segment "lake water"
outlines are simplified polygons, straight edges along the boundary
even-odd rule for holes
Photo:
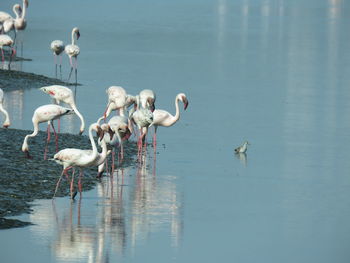
[[[174,99],[177,93],[185,92],[189,100],[189,108],[181,113],[181,119],[173,128],[158,128],[158,153],[155,160],[150,147],[143,168],[119,170],[112,182],[107,178],[93,190],[85,193],[82,200],[71,204],[68,198],[58,198],[53,205],[51,200],[36,200],[33,213],[19,217],[36,224],[30,227],[0,231],[1,262],[271,262],[349,262],[350,224],[350,103],[350,2],[343,0],[246,0],[112,1],[63,1],[59,3],[48,1],[31,1],[28,10],[28,24],[24,37],[23,56],[33,60],[20,63],[16,66],[25,71],[54,77],[53,57],[49,49],[51,40],[60,39],[69,42],[72,27],[80,27],[78,74],[77,105],[88,123],[92,123],[103,113],[107,100],[105,90],[112,85],[121,85],[132,95],[143,89],[153,89],[157,95],[156,107],[174,112]],[[20,90],[5,93],[13,128],[32,129],[31,118],[35,108],[50,101],[46,95],[36,89]],[[77,133],[80,125],[78,118],[73,116],[62,121],[62,131]],[[247,139],[251,144],[245,156],[235,156],[233,149]],[[15,1],[1,0],[1,10],[9,10]],[[69,72],[68,59],[63,56],[63,74],[66,79]]]

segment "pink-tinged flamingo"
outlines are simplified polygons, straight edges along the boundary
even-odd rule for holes
[[[138,96],[139,96],[139,103],[138,108],[141,104],[142,107],[150,110],[153,112],[155,109],[155,105],[156,95],[153,90],[145,89],[141,91]]]
[[[54,198],[56,194],[58,188],[63,175],[64,174],[68,175],[67,173],[69,169],[76,167],[80,168],[80,174],[78,183],[78,187],[80,194],[82,189],[81,180],[83,173],[83,168],[88,167],[97,166],[104,162],[107,156],[107,147],[106,143],[103,139],[105,133],[97,123],[94,123],[89,126],[89,137],[91,144],[92,150],[85,150],[73,148],[67,148],[62,150],[55,154],[53,160],[54,160],[61,165],[63,165],[63,170],[59,179],[56,185],[56,188],[53,197]],[[96,144],[92,134],[92,130],[96,131],[101,141],[102,152],[100,153],[98,152]],[[71,178],[70,188],[71,198],[73,199],[74,170],[73,169],[72,180]]]
[[[5,121],[3,122],[3,126],[4,128],[8,128],[10,125],[10,120],[8,112],[4,109],[3,105],[4,99],[4,93],[2,89],[0,87],[0,110],[5,116]]]
[[[75,71],[75,83],[77,83],[77,56],[79,55],[80,51],[80,49],[78,45],[76,45],[76,40],[78,40],[80,36],[80,32],[78,28],[76,27],[74,27],[71,34],[72,42],[71,44],[65,46],[65,52],[68,56],[70,61],[71,69],[69,74],[68,81],[69,82],[73,69],[74,67]],[[73,63],[72,58],[76,59],[75,60],[75,64]],[[76,35],[76,39],[75,41],[75,37]]]
[[[145,142],[146,137],[147,133],[149,127],[153,121],[153,113],[148,109],[144,108],[141,106],[142,107],[138,107],[138,109],[130,114],[130,118],[137,126],[139,130],[138,149],[138,153],[139,157],[142,151],[142,147]],[[136,104],[140,105],[139,103]]]
[[[28,0],[23,0],[23,12],[21,8],[20,9],[20,16],[15,19],[15,28],[17,31],[22,30],[24,30],[26,27],[27,23],[25,18],[26,14],[26,9],[27,9],[29,4]]]
[[[14,42],[11,37],[5,34],[1,34],[0,37],[0,46],[2,58],[2,60],[3,64],[5,60],[3,51],[3,47],[8,46],[6,47],[10,47],[12,51],[10,57],[10,62],[11,64],[11,59],[16,53],[15,49],[13,47]]]
[[[113,110],[117,110],[125,107],[125,106],[127,102],[127,94],[125,90],[125,89],[120,86],[110,86],[106,91],[108,98],[108,103],[106,109],[104,113],[104,118],[107,118],[109,115]]]
[[[64,103],[68,104],[74,111],[76,115],[80,118],[81,122],[80,130],[79,134],[81,135],[84,131],[85,127],[85,124],[84,119],[82,115],[78,110],[76,106],[73,91],[67,87],[59,85],[53,85],[49,86],[41,87],[40,90],[41,90],[47,94],[49,94],[56,102],[58,105],[61,101]]]
[[[11,30],[15,30],[15,20],[18,19],[19,19],[21,10],[21,8],[19,4],[15,4],[13,7],[13,12],[15,13],[16,17],[17,18],[13,18],[10,14],[4,12],[0,12],[0,26],[2,25],[2,28],[0,27],[3,31],[5,33],[7,33],[11,31]],[[14,31],[15,33],[16,36],[16,31]]]
[[[184,105],[184,110],[186,110],[188,106],[188,101],[186,96],[184,93],[180,93],[176,96],[175,101],[175,107],[176,111],[174,116],[168,112],[164,110],[159,109],[155,109],[153,113],[153,121],[151,125],[152,126],[154,126],[154,136],[153,141],[154,151],[156,148],[156,134],[158,126],[169,127],[175,124],[180,118],[179,101],[182,101]]]
[[[7,20],[14,20],[14,19],[11,15],[6,12],[0,11],[0,24],[2,24]],[[12,9],[16,16],[17,17],[19,17],[19,14],[17,10],[20,6],[19,4],[15,4]]]
[[[46,159],[47,146],[50,140],[50,124],[54,131],[56,143],[56,152],[58,149],[58,137],[54,127],[52,121],[61,117],[68,114],[73,114],[74,110],[57,105],[53,104],[47,104],[49,105],[44,105],[37,108],[34,112],[32,119],[34,129],[33,133],[25,136],[22,146],[22,152],[24,152],[26,158],[32,158],[29,154],[28,139],[37,135],[39,130],[39,123],[48,122],[47,133],[48,133],[44,155],[44,159]]]
[[[102,124],[101,127],[105,132],[109,132],[109,136],[105,136],[104,139],[106,143],[110,145],[115,149],[117,144],[117,142],[119,142],[120,152],[120,159],[123,160],[124,156],[123,141],[128,140],[131,134],[128,124],[128,118],[124,116],[113,116],[108,122],[108,124]],[[113,175],[115,164],[114,166],[115,156],[115,150],[113,150],[112,153],[112,173]],[[103,171],[104,170],[99,168],[99,172],[98,177],[101,177]],[[119,152],[118,150],[118,154],[119,156]],[[102,164],[101,167],[103,167]]]
[[[54,56],[55,68],[55,74],[57,79],[57,61],[59,60],[59,64],[60,74],[62,78],[62,69],[61,71],[62,65],[62,57],[61,55],[65,48],[63,41],[59,40],[55,40],[50,43],[50,48],[52,51]],[[59,56],[59,59],[58,58]]]

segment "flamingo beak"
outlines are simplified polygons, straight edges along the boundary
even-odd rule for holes
[[[5,128],[7,128],[11,125],[7,124],[4,124],[3,127]]]
[[[189,103],[187,99],[188,98],[183,97],[184,109],[185,111],[187,108]]]
[[[122,138],[123,142],[124,140],[128,140],[131,135],[131,130],[130,132],[129,128],[127,128],[125,134],[126,135]]]
[[[104,133],[100,126],[98,126],[97,129],[96,133],[100,140],[102,140],[104,136]]]
[[[80,31],[77,31],[77,41],[80,37]]]
[[[25,5],[27,9],[29,5],[29,4],[28,0],[25,0]]]
[[[110,139],[112,139],[115,133],[109,126],[108,132],[110,136]]]

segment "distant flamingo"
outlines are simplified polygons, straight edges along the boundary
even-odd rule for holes
[[[13,18],[10,14],[4,12],[0,12],[0,25],[2,25],[2,29],[4,33],[7,33],[11,31],[11,30],[15,30],[15,20],[20,18],[21,8],[19,4],[15,4],[13,7],[13,12],[15,13],[16,17],[17,18]],[[15,33],[16,36],[16,31],[14,31]]]
[[[56,185],[56,188],[53,197],[54,198],[56,194],[58,188],[63,175],[64,174],[68,175],[67,173],[69,169],[76,167],[80,168],[80,173],[78,185],[79,192],[81,193],[82,187],[81,183],[81,179],[83,175],[83,168],[93,166],[97,166],[104,162],[106,158],[107,154],[107,147],[105,141],[103,140],[104,132],[101,128],[97,123],[94,123],[89,126],[89,137],[91,144],[92,150],[85,150],[73,148],[67,148],[62,150],[55,154],[53,160],[54,160],[61,165],[63,165],[63,170],[59,179]],[[100,153],[98,152],[96,144],[92,134],[92,130],[96,131],[101,141],[102,145],[102,152]],[[73,199],[74,169],[70,185],[71,198]]]
[[[48,122],[47,133],[48,132],[46,145],[44,155],[44,159],[46,159],[46,154],[48,143],[50,140],[50,125],[52,126],[56,139],[56,152],[58,149],[58,137],[56,133],[55,129],[52,123],[52,121],[61,117],[65,115],[74,113],[73,109],[66,108],[58,105],[52,104],[47,104],[49,105],[44,105],[37,108],[34,112],[32,119],[34,129],[33,133],[25,136],[22,146],[22,150],[27,158],[33,158],[29,154],[28,138],[34,137],[38,134],[39,128],[39,123]]]
[[[69,81],[74,67],[75,71],[75,83],[77,83],[77,56],[78,56],[80,52],[80,49],[77,44],[76,46],[76,42],[77,39],[78,40],[80,36],[80,32],[78,28],[76,27],[74,27],[71,34],[72,42],[71,44],[65,46],[65,52],[69,57],[71,68],[68,79],[68,83]],[[75,59],[75,64],[73,64],[72,57],[76,58]],[[74,37],[76,34],[76,39],[75,41],[75,37]]]
[[[50,47],[53,52],[54,56],[55,68],[56,79],[57,77],[57,62],[59,56],[59,64],[60,74],[62,77],[61,63],[62,65],[62,57],[61,55],[65,48],[63,41],[59,40],[55,40],[51,42]]]
[[[29,4],[28,0],[23,0],[23,13],[21,9],[20,10],[21,15],[17,18],[15,20],[15,28],[17,31],[22,30],[24,30],[26,27],[27,23],[25,18],[26,14],[26,10]]]
[[[50,95],[53,99],[55,99],[58,104],[62,101],[63,102],[69,105],[74,111],[81,121],[80,132],[79,131],[80,136],[84,131],[85,125],[84,119],[80,112],[78,110],[75,103],[75,99],[72,90],[67,87],[59,85],[50,85],[52,86],[47,86],[40,88],[45,93]]]
[[[156,148],[156,134],[158,126],[162,126],[167,127],[174,125],[180,118],[179,101],[182,101],[184,105],[184,109],[185,111],[188,106],[188,101],[186,96],[184,93],[180,93],[176,96],[175,101],[175,107],[176,111],[175,116],[172,115],[168,112],[164,110],[159,109],[155,109],[153,113],[153,121],[151,125],[152,126],[154,126],[154,139],[153,137],[154,151]]]
[[[0,87],[0,110],[3,114],[4,112],[5,118],[5,122],[4,120],[3,126],[4,128],[8,128],[10,125],[10,120],[8,112],[4,109],[3,105],[4,99],[4,93],[2,89]]]
[[[3,34],[1,34],[0,37],[0,46],[2,58],[2,62],[6,61],[5,60],[3,51],[3,47],[6,46],[11,48],[12,52],[11,51],[10,61],[11,63],[11,59],[16,53],[15,49],[12,47],[14,42],[10,36]]]

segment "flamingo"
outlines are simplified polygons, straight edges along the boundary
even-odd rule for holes
[[[110,86],[106,91],[106,92],[108,96],[108,103],[106,109],[104,113],[104,118],[107,118],[112,111],[115,110],[119,109],[124,108],[127,102],[127,94],[124,88],[120,86]]]
[[[106,143],[103,139],[105,133],[97,123],[94,123],[89,126],[89,137],[91,144],[92,150],[85,150],[73,148],[67,148],[62,150],[55,154],[53,159],[59,164],[64,166],[60,177],[56,185],[56,188],[53,197],[54,198],[56,194],[58,188],[63,175],[64,174],[68,175],[67,173],[69,169],[76,167],[80,168],[80,173],[78,185],[79,192],[81,193],[82,187],[81,183],[81,179],[83,175],[83,168],[93,166],[97,166],[104,162],[108,154],[107,149]],[[92,134],[92,130],[96,131],[99,137],[101,142],[102,152],[100,153],[98,152],[96,144]],[[74,173],[74,169],[70,185],[71,198],[74,199],[73,193]]]
[[[139,96],[139,101],[141,105],[143,108],[147,108],[151,110],[153,112],[155,109],[155,104],[154,104],[156,99],[156,95],[152,90],[148,89],[145,89],[141,91],[138,96]]]
[[[247,150],[247,146],[251,144],[247,141],[245,141],[242,145],[236,148],[235,149],[235,153],[245,153]]]
[[[61,103],[59,102],[61,101],[69,105],[74,111],[81,121],[80,132],[79,131],[80,136],[84,131],[85,127],[85,124],[84,119],[82,115],[78,110],[75,103],[74,95],[72,91],[72,90],[67,87],[59,85],[52,85],[50,86],[45,86],[40,88],[40,91],[41,90],[47,94],[48,94],[54,99],[55,99],[57,104]]]
[[[33,133],[26,135],[23,142],[22,147],[22,152],[24,152],[26,158],[33,158],[29,155],[29,151],[28,140],[30,137],[34,137],[38,134],[39,128],[39,123],[46,122],[48,122],[47,132],[48,134],[47,139],[44,156],[44,159],[46,159],[46,155],[47,145],[50,140],[50,125],[52,126],[56,139],[56,150],[58,150],[58,138],[54,127],[52,123],[52,121],[61,117],[62,116],[69,114],[73,114],[75,112],[71,109],[67,108],[57,105],[53,104],[47,104],[49,105],[44,105],[37,108],[34,112],[32,119],[34,129]]]
[[[4,93],[2,89],[0,87],[0,111],[4,113],[5,117],[5,122],[4,120],[3,126],[4,128],[8,128],[10,125],[10,120],[8,112],[4,109],[3,105],[4,99]]]
[[[6,61],[5,60],[3,51],[3,47],[6,46],[10,47],[12,51],[11,53],[10,60],[11,62],[12,55],[13,57],[16,53],[15,49],[12,47],[14,42],[11,37],[5,34],[1,34],[0,37],[0,46],[2,58],[2,62]]]
[[[78,28],[76,27],[75,26],[72,30],[71,36],[72,42],[71,44],[65,46],[65,52],[69,57],[71,68],[70,73],[68,79],[68,83],[69,81],[74,67],[75,71],[75,79],[77,84],[77,56],[78,56],[80,52],[80,48],[76,45],[76,41],[77,39],[78,40],[80,36],[80,32]],[[76,58],[75,59],[75,65],[73,65],[72,57]],[[76,40],[75,40],[74,36],[76,35]]]
[[[2,28],[4,33],[8,33],[10,31],[15,29],[15,20],[18,19],[19,19],[21,10],[21,8],[19,4],[15,4],[13,7],[13,12],[15,13],[16,17],[17,18],[13,18],[10,14],[4,12],[0,12],[0,25],[2,25]],[[16,32],[15,30],[15,34],[16,36]]]
[[[151,125],[152,126],[154,126],[154,136],[153,141],[154,149],[156,149],[156,134],[158,126],[170,127],[171,126],[175,124],[180,118],[179,101],[182,101],[184,105],[184,110],[186,110],[188,106],[188,101],[186,95],[183,93],[179,93],[175,98],[175,107],[176,111],[175,116],[164,110],[159,109],[155,109],[153,113],[153,121]]]
[[[19,9],[21,14],[20,16],[15,19],[15,23],[14,25],[16,30],[24,30],[26,27],[27,23],[25,18],[26,14],[26,10],[29,4],[28,0],[23,0],[23,13],[21,8]]]
[[[145,138],[149,127],[153,121],[153,114],[149,109],[141,107],[138,107],[138,109],[130,114],[130,118],[137,126],[139,130],[140,135],[138,141],[138,153],[140,154],[142,150],[142,146],[145,141]],[[138,105],[140,105],[139,100],[137,104]]]
[[[57,57],[59,57],[59,61],[60,75],[62,75],[61,65],[62,63],[62,58],[61,54],[64,50],[65,49],[65,45],[64,45],[63,41],[59,40],[55,40],[51,42],[50,47],[53,52],[54,56],[55,66],[55,70],[56,76],[57,78]]]

